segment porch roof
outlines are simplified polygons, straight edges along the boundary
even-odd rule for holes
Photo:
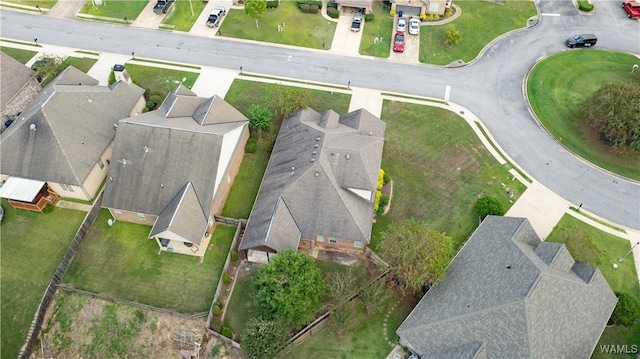
[[[0,189],[0,197],[24,202],[32,202],[45,184],[44,181],[33,180],[16,177],[10,177]]]

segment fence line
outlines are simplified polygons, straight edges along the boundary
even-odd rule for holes
[[[232,339],[225,336],[207,327],[208,328],[205,328],[207,332],[208,333],[230,344],[235,347],[240,349],[241,348],[240,343],[236,342]]]
[[[89,228],[94,222],[100,212],[102,197],[100,193],[94,203],[92,208],[86,215],[71,244],[65,253],[55,272],[46,289],[35,313],[25,341],[19,353],[18,358],[23,359],[29,358],[36,343],[44,321],[45,314],[52,302],[58,286],[61,282],[66,272],[85,236]]]
[[[202,312],[191,314],[187,314],[181,313],[171,310],[164,308],[155,307],[150,305],[130,301],[119,298],[109,296],[88,291],[81,290],[64,285],[58,285],[58,288],[64,290],[80,294],[107,301],[124,304],[143,309],[170,315],[186,319],[195,319],[207,316],[207,312]]]

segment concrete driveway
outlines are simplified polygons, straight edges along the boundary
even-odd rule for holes
[[[346,10],[341,12],[334,35],[329,52],[342,55],[359,56],[359,48],[364,28],[366,26],[364,21],[359,32],[351,32],[351,25],[353,17],[357,14],[355,10]]]
[[[166,14],[156,14],[152,11],[157,1],[150,0],[143,10],[132,24],[132,26],[146,28],[154,29],[158,29],[160,25]],[[176,3],[174,3],[169,11],[171,12]]]
[[[215,36],[218,32],[222,24],[226,19],[226,15],[223,17],[221,19],[218,27],[212,28],[207,27],[206,24],[209,15],[212,9],[217,6],[221,6],[225,8],[227,15],[233,4],[233,1],[209,1],[202,12],[201,12],[196,21],[190,30],[189,33],[196,36],[211,37]]]
[[[410,35],[407,30],[405,33],[405,48],[403,53],[397,53],[393,51],[393,41],[395,36],[396,30],[396,25],[399,18],[397,16],[394,20],[394,25],[392,29],[390,29],[390,34],[392,41],[391,43],[389,60],[397,62],[409,63],[414,64],[419,64],[419,53],[420,35]],[[421,31],[425,30],[422,26]],[[408,22],[409,18],[406,18]]]

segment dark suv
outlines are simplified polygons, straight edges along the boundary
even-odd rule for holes
[[[580,35],[576,35],[567,39],[565,42],[566,46],[570,48],[583,47],[587,48],[595,45],[597,41],[596,35],[592,34],[582,34]]]

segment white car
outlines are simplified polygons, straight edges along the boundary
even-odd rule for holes
[[[409,34],[414,35],[418,35],[420,30],[420,20],[416,18],[411,18],[409,21]]]
[[[407,24],[407,20],[404,18],[399,18],[397,22],[396,31],[399,32],[405,32],[406,30]]]

